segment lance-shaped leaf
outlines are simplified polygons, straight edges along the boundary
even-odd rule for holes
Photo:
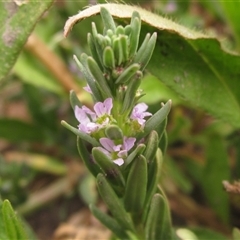
[[[162,122],[165,126],[165,122],[164,122],[167,117],[171,107],[171,100],[169,100],[165,105],[152,116],[148,119],[146,123],[144,128],[144,132],[140,134],[139,133],[138,139],[139,139],[146,136],[147,135],[153,130],[158,130]]]
[[[121,112],[122,114],[130,111],[131,109],[131,108],[135,102],[135,98],[136,92],[140,85],[141,81],[139,78],[134,78],[129,84],[127,89],[125,95],[123,102],[123,104]]]
[[[142,155],[141,155],[136,158],[131,167],[127,180],[126,188],[124,198],[124,204],[125,208],[128,212],[135,213],[141,213],[142,210],[143,212],[143,207],[146,195],[147,189],[147,162],[144,156]]]
[[[28,239],[27,234],[24,230],[23,226],[20,220],[17,216],[8,200],[5,200],[2,204],[2,210],[1,208],[2,214],[2,218],[4,225],[7,238],[8,239]]]
[[[87,55],[83,53],[81,56],[81,63],[79,60],[75,55],[73,57],[76,62],[77,65],[84,76],[92,92],[92,94],[93,98],[97,101],[102,101],[105,99],[102,96],[98,87],[98,83],[97,83],[92,75],[89,70],[87,66],[87,60],[88,56]]]
[[[77,140],[77,146],[79,154],[81,158],[85,165],[88,169],[93,175],[95,178],[101,171],[101,170],[96,162],[95,163],[92,157],[88,151],[86,145],[86,144],[78,135]]]
[[[93,6],[70,18],[65,25],[65,35],[67,35],[75,23],[79,22],[83,19],[99,13],[101,6],[105,7],[116,19],[120,21],[131,18],[133,12],[138,11],[141,17],[141,21],[144,22],[141,29],[141,38],[144,38],[147,32],[157,32],[157,43],[151,59],[148,65],[148,70],[181,96],[192,104],[206,110],[215,116],[221,118],[231,124],[236,128],[240,128],[240,83],[239,79],[240,73],[240,56],[229,51],[223,48],[218,40],[214,38],[187,28],[170,20],[134,6],[115,4],[103,4]]]
[[[115,67],[115,61],[113,49],[109,46],[108,46],[104,49],[103,56],[103,62],[104,66],[110,69],[114,69]]]
[[[141,66],[141,70],[143,71],[147,65],[150,60],[154,50],[157,38],[157,35],[155,31],[148,41],[144,41],[136,55],[133,60],[133,62],[139,63]],[[148,35],[147,33],[145,40],[147,39]]]
[[[168,210],[166,203],[163,196],[162,195],[157,193],[153,197],[151,203],[150,208],[147,219],[145,230],[145,239],[148,240],[153,240],[166,239],[170,240],[174,239],[173,236],[171,227],[169,225],[169,221],[167,212]]]
[[[117,184],[117,186],[124,186],[125,184],[125,180],[122,174],[119,166],[112,161],[114,160],[111,159],[104,153],[98,148],[93,148],[92,150],[92,154],[97,164],[98,164],[102,171],[110,182]]]
[[[97,186],[101,196],[103,200],[106,204],[115,219],[119,224],[121,227],[127,230],[134,231],[134,227],[131,219],[129,215],[125,210],[122,202],[118,197],[111,186],[107,181],[103,174],[98,174],[97,179]]]
[[[132,57],[134,56],[137,50],[139,41],[140,34],[141,28],[141,19],[139,13],[136,11],[134,11],[131,18],[131,22],[130,25],[132,30],[131,32],[129,46],[129,56]]]
[[[142,153],[146,147],[144,144],[139,144],[134,150],[126,159],[124,163],[124,165],[125,167],[129,165],[138,155],[142,154]]]
[[[116,26],[112,17],[108,10],[107,11],[104,7],[100,9],[101,18],[102,18],[104,25],[104,27],[107,29],[111,29],[114,33],[116,29]]]
[[[149,163],[150,165],[153,160],[156,154],[156,153],[158,146],[159,141],[158,134],[155,130],[151,131],[145,144],[146,144],[146,148],[143,154],[147,160],[148,161],[148,165]]]
[[[17,1],[0,1],[0,20],[1,24],[0,33],[0,66],[1,64],[0,73],[0,81],[5,77],[10,70],[14,64],[16,60],[28,37],[32,31],[36,23],[44,12],[51,6],[53,0],[47,1],[28,1],[24,4],[17,4]]]
[[[138,72],[139,68],[140,70],[140,65],[138,64],[131,64],[130,66],[125,69],[124,70],[116,80],[115,84],[125,83],[125,84],[130,81],[133,77],[135,77]]]
[[[98,209],[97,207],[91,204],[89,207],[93,215],[103,224],[115,234],[118,238],[123,239],[127,239],[127,236],[125,232],[125,229],[122,228],[115,219]]]
[[[88,134],[85,133],[81,131],[76,128],[73,127],[63,120],[61,122],[62,125],[72,132],[85,141],[91,144],[96,147],[97,146],[99,146],[100,145],[97,140],[93,138]]]
[[[144,211],[142,220],[144,221],[145,223],[151,201],[151,200],[153,196],[156,192],[157,186],[159,183],[159,182],[161,171],[162,164],[163,160],[162,153],[160,149],[158,149],[155,157],[154,158],[148,166],[148,180],[147,193],[144,205]]]
[[[77,95],[72,89],[70,92],[70,97],[69,95],[70,101],[70,103],[73,110],[75,110],[75,106],[82,107],[82,104],[77,96]]]
[[[168,143],[168,136],[166,130],[165,130],[160,140],[159,144],[159,148],[162,150],[163,154],[164,156],[165,154],[167,149]]]
[[[92,57],[88,57],[87,61],[88,67],[91,73],[95,80],[95,82],[98,82],[100,90],[102,94],[105,98],[112,97],[112,94],[108,85],[105,78],[104,79],[103,73],[97,63]]]

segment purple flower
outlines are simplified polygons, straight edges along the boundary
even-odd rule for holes
[[[115,145],[114,141],[110,139],[106,138],[100,138],[100,142],[103,147],[104,148],[100,147],[99,148],[101,151],[112,159],[114,163],[120,166],[124,163],[124,160],[127,156],[128,151],[133,147],[136,140],[136,138],[131,138],[124,137],[123,140],[123,144],[121,144]]]
[[[147,121],[144,119],[146,116],[150,116],[153,115],[149,112],[146,112],[146,111],[148,107],[145,103],[138,103],[133,109],[132,113],[131,114],[130,118],[134,120],[137,120],[140,125],[142,126]]]
[[[80,124],[78,126],[79,130],[89,134],[97,130],[102,127],[106,126],[110,121],[110,116],[112,107],[113,107],[112,99],[111,98],[107,98],[103,103],[101,102],[97,102],[94,106],[94,111],[91,110],[85,106],[82,106],[82,108],[75,106],[74,112],[76,117]]]

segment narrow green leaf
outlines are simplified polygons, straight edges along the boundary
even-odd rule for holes
[[[87,38],[88,42],[88,46],[90,49],[91,54],[92,56],[98,64],[100,67],[102,64],[102,63],[100,59],[99,58],[98,52],[97,51],[95,42],[91,33],[88,33]]]
[[[127,55],[129,55],[128,50],[128,44],[127,40],[128,40],[127,36],[123,35],[121,36],[120,37],[120,43],[122,51],[123,61],[123,63],[127,62],[129,60],[129,56]]]
[[[97,164],[98,163],[94,162],[90,154],[87,149],[86,144],[78,135],[77,140],[77,146],[79,154],[82,160],[88,169],[92,174],[95,178],[101,171],[101,170]]]
[[[163,159],[162,153],[160,149],[157,150],[156,157],[154,157],[154,158],[148,166],[148,180],[147,193],[144,205],[144,211],[142,220],[145,222],[149,209],[150,204],[153,196],[156,192],[157,186],[159,183],[160,176]]]
[[[161,208],[163,204],[163,199],[161,195],[159,194],[155,194],[152,199],[149,212],[147,218],[147,220],[145,230],[145,239],[148,240],[155,240],[160,239],[162,238],[158,238],[156,229],[162,227],[159,222],[160,214],[162,214],[162,209]]]
[[[123,104],[122,108],[121,113],[125,113],[129,111],[135,102],[135,98],[136,92],[140,85],[141,81],[140,79],[136,78],[134,78],[129,84],[126,92],[125,95],[123,102]]]
[[[114,69],[115,67],[115,61],[113,49],[109,46],[108,46],[104,49],[103,56],[103,63],[105,66],[106,67],[110,69]]]
[[[173,230],[172,226],[172,222],[170,213],[170,209],[168,200],[164,192],[160,186],[158,184],[158,192],[160,193],[163,200],[161,209],[162,213],[159,224],[161,227],[160,229],[159,227],[157,228],[158,234],[157,232],[158,238],[156,239],[167,239],[171,240],[175,239]]]
[[[115,234],[118,238],[123,239],[127,239],[127,236],[125,232],[125,229],[122,228],[115,219],[111,217],[97,208],[95,205],[91,204],[89,207],[92,213],[98,220]]]
[[[159,147],[162,151],[164,156],[165,154],[167,149],[168,143],[168,136],[166,130],[164,131],[159,143]]]
[[[126,167],[138,156],[141,154],[142,154],[142,153],[146,147],[144,144],[139,144],[130,155],[129,154],[126,160],[125,159],[124,166]]]
[[[73,91],[75,90],[71,90],[70,93],[70,97],[69,95],[70,99],[70,103],[73,110],[75,110],[75,106],[82,107],[82,104],[77,96],[77,94]]]
[[[107,29],[111,29],[114,33],[116,29],[116,27],[114,21],[111,15],[107,9],[103,7],[100,10],[100,12],[104,26]]]
[[[117,66],[121,65],[121,64],[123,61],[123,55],[120,39],[120,37],[116,37],[113,41],[113,48],[115,59],[115,63]]]
[[[151,131],[145,143],[146,144],[146,148],[143,154],[147,160],[148,161],[148,165],[149,163],[150,165],[153,160],[156,154],[156,153],[158,146],[159,141],[158,134],[155,130]]]
[[[100,6],[104,6],[115,17],[121,19],[130,19],[134,11],[138,11],[141,17],[143,24],[141,30],[141,36],[145,36],[147,32],[157,32],[158,36],[157,43],[151,59],[148,65],[148,70],[176,92],[180,96],[193,105],[206,110],[213,115],[226,121],[231,124],[236,128],[240,128],[240,84],[239,80],[240,68],[240,56],[223,48],[218,40],[212,37],[187,28],[168,19],[134,6],[117,4],[102,4],[93,6],[81,12],[68,20],[65,29],[65,35],[67,35],[75,23],[80,21],[85,18],[99,13]]]
[[[102,49],[101,45],[98,40],[99,40],[98,38],[99,34],[98,34],[96,26],[94,22],[92,22],[92,36],[93,42],[95,46],[96,52],[98,56],[96,59],[97,63],[101,70],[103,70],[104,66],[102,61],[103,51],[103,47]],[[95,54],[92,56],[95,57]]]
[[[141,27],[141,19],[139,13],[136,11],[134,11],[131,17],[131,21],[130,25],[132,30],[130,35],[129,50],[129,56],[132,57],[134,56],[138,48],[139,39],[140,35]]]
[[[10,70],[14,64],[16,60],[28,37],[32,31],[36,23],[42,15],[52,4],[53,0],[47,1],[28,1],[24,4],[17,4],[17,1],[0,1],[0,21],[2,24],[0,30],[0,66],[1,64],[0,73],[0,81],[5,77]]]
[[[79,68],[83,74],[93,94],[92,93],[92,97],[98,101],[103,101],[104,99],[101,94],[98,87],[98,83],[97,83],[92,75],[89,70],[87,65],[87,61],[88,55],[87,56],[84,52],[82,55],[81,53],[81,63],[75,54],[73,57]]]
[[[104,202],[105,202],[116,221],[118,222],[123,229],[128,230],[134,231],[134,229],[132,221],[129,215],[125,210],[121,201],[107,181],[103,174],[98,174],[97,179],[97,185],[101,196]]]
[[[140,213],[143,211],[143,207],[146,196],[147,188],[147,182],[148,178],[147,173],[147,162],[144,156],[140,155],[134,161],[131,167],[130,171],[128,175],[127,181],[124,198],[124,204],[125,208],[128,212],[141,214]]]
[[[165,105],[152,116],[148,119],[145,125],[144,129],[144,133],[141,134],[137,137],[140,138],[145,137],[147,135],[153,130],[158,130],[159,126],[160,128],[161,123],[166,124],[166,122],[164,122],[167,117],[169,112],[170,112],[171,104],[171,100],[169,100]]]
[[[90,71],[90,72],[94,78],[96,82],[98,82],[102,95],[106,97],[106,98],[111,97],[112,97],[112,94],[110,89],[105,78],[104,79],[103,73],[96,62],[92,57],[88,57],[87,61],[88,67]]]
[[[125,180],[121,172],[121,171],[120,167],[116,164],[104,153],[101,150],[97,148],[93,148],[92,150],[92,154],[94,159],[99,166],[101,170],[102,170],[109,182],[118,183],[117,185],[120,186],[124,186],[125,184]]]
[[[5,226],[3,216],[2,209],[2,205],[3,203],[0,197],[0,239],[3,240],[8,238],[7,235],[6,231],[5,230]]]
[[[157,38],[157,34],[155,31],[152,36],[151,36],[149,40],[146,44],[146,46],[143,44],[137,53],[134,59],[133,58],[133,62],[140,64],[141,68],[142,72],[143,71],[149,62],[152,56],[155,46]],[[143,47],[143,52],[142,50]]]
[[[9,201],[7,200],[5,200],[2,205],[2,210],[3,218],[6,234],[9,240],[10,239],[16,239],[23,240],[28,239],[27,235],[23,228],[22,224],[14,211]]]
[[[135,76],[140,68],[140,65],[138,64],[131,64],[130,66],[125,69],[124,70],[116,80],[115,82],[116,84],[125,83],[125,84],[130,81],[134,76],[135,78]]]
[[[80,138],[96,147],[100,145],[97,140],[93,138],[88,134],[85,133],[81,131],[76,128],[73,127],[66,122],[62,120],[61,123],[61,124],[76,135],[80,137]]]

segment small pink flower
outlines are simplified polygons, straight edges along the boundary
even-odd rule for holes
[[[148,116],[149,116],[153,115],[149,112],[146,112],[146,111],[148,107],[145,103],[138,103],[133,109],[132,113],[131,114],[130,118],[134,120],[137,120],[140,125],[142,126],[147,121],[144,118]]]
[[[124,159],[127,157],[128,153],[129,150],[133,147],[136,140],[136,138],[131,138],[124,137],[123,140],[123,144],[121,144],[115,145],[114,141],[110,139],[106,138],[100,138],[100,142],[103,147],[99,147],[99,148],[101,151],[112,159],[114,163],[120,166],[124,163]]]
[[[79,122],[78,128],[82,131],[89,134],[105,126],[109,123],[110,119],[111,110],[113,106],[112,100],[111,98],[107,98],[103,103],[101,102],[97,102],[94,106],[94,111],[93,111],[85,106],[80,107],[76,106],[74,110],[75,116]]]

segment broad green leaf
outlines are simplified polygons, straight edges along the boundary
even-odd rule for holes
[[[16,119],[1,118],[0,121],[0,139],[2,138],[6,139],[10,141],[18,142],[27,141],[43,141],[45,137],[45,135],[43,131],[42,132],[39,126],[38,126],[23,122],[23,121]]]
[[[177,96],[172,90],[163,83],[156,77],[152,75],[148,74],[143,79],[140,86],[140,89],[142,89],[145,95],[139,100],[148,104],[154,104],[170,99],[173,101],[173,104],[177,104],[181,103],[180,99]]]
[[[141,36],[143,38],[147,32],[158,32],[157,44],[152,57],[148,66],[149,71],[177,93],[183,98],[192,104],[206,110],[213,115],[226,121],[236,127],[240,127],[240,84],[239,80],[240,72],[240,56],[223,49],[220,42],[216,39],[199,32],[197,32],[175,23],[170,20],[146,11],[138,7],[118,4],[103,4],[99,5],[95,5],[84,10],[72,17],[66,22],[65,29],[66,37],[74,24],[86,18],[99,14],[101,5],[109,10],[112,15],[120,21],[130,19],[133,11],[139,11],[143,23],[142,27]]]
[[[41,16],[52,4],[53,0],[45,1],[38,1],[31,0],[27,1],[23,1],[26,3],[19,4],[20,1],[0,1],[0,21],[1,25],[0,32],[0,66],[1,64],[0,73],[0,81],[6,76],[14,64],[16,60],[28,37],[32,31],[36,23]]]

